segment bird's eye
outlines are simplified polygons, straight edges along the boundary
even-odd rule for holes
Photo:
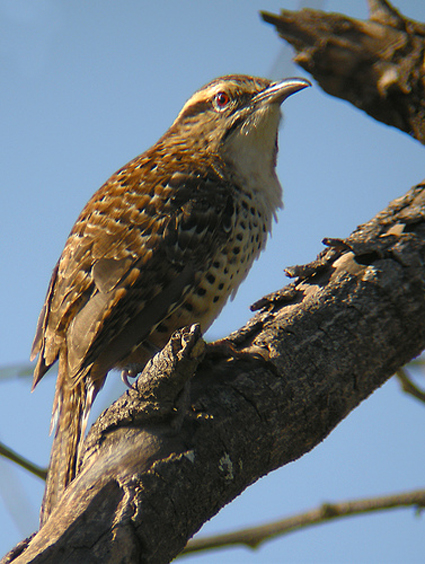
[[[217,111],[222,111],[227,107],[230,102],[230,95],[223,91],[220,91],[215,95],[213,103],[214,103],[214,106]]]

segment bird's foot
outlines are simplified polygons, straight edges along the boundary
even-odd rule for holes
[[[268,363],[270,359],[267,349],[258,346],[252,345],[243,349],[238,349],[235,343],[230,339],[224,338],[207,344],[206,353],[206,357],[209,359],[223,358],[229,360],[245,360],[249,361],[256,360],[264,363]]]
[[[136,371],[129,369],[130,370],[125,369],[121,371],[121,378],[124,383],[128,388],[132,388],[134,381],[132,384],[129,380],[129,378],[133,378],[132,379],[136,378],[140,371]]]

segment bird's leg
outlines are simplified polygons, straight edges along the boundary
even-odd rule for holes
[[[133,379],[137,377],[141,373],[145,366],[146,362],[142,363],[133,363],[124,368],[121,372],[121,378],[124,383],[127,387],[132,388],[133,384],[134,383],[130,383],[129,378]],[[161,349],[149,341],[147,340],[143,342],[143,347],[147,352],[151,358],[161,350]]]

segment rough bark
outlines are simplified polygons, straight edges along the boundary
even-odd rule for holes
[[[257,302],[255,315],[246,326],[229,337],[236,347],[254,354],[231,360],[207,350],[206,357],[197,327],[180,331],[141,376],[134,389],[128,391],[99,418],[89,435],[80,473],[67,490],[60,505],[40,531],[9,553],[1,562],[28,563],[169,562],[204,522],[261,476],[303,455],[323,440],[345,416],[404,364],[425,349],[425,183],[413,189],[343,241],[329,239],[327,247],[313,264],[290,269],[295,279],[291,285]],[[334,60],[354,61],[349,39],[336,47],[328,38],[326,26],[318,27],[318,45],[312,45],[311,30],[303,31],[305,10],[294,16],[302,37],[291,38],[305,58],[300,59],[331,92],[349,99],[379,119],[411,133],[423,142],[423,104],[416,87],[401,95],[399,81],[382,90],[386,68],[369,58],[369,75],[366,64],[368,53],[362,58],[364,81],[355,72],[353,80],[348,80]],[[374,17],[368,24],[369,42],[358,39],[359,22],[349,24],[347,33],[357,44],[356,56],[375,42],[372,31],[379,28],[384,46],[388,26],[396,34],[410,34],[390,21],[387,2],[380,2]],[[408,23],[415,39],[423,36],[421,24]],[[388,25],[376,20],[389,18]],[[391,53],[391,45],[381,52]]]
[[[282,10],[280,15],[262,12],[262,18],[275,26],[281,37],[292,45],[297,53],[294,60],[312,75],[327,93],[347,100],[376,119],[406,132],[425,145],[425,80],[423,66],[425,50],[425,25],[408,19],[402,15],[385,0],[369,0],[370,18],[366,21],[357,20],[338,14],[306,9],[297,12]]]
[[[143,374],[134,390],[130,390],[100,417],[90,433],[80,474],[66,491],[61,504],[20,555],[4,560],[17,563],[40,562],[169,562],[203,523],[259,477],[303,455],[320,442],[353,409],[405,363],[422,351],[425,341],[425,185],[419,185],[344,240],[328,241],[329,246],[313,264],[293,270],[298,277],[290,286],[258,302],[261,309],[242,330],[230,336],[237,347],[260,352],[269,359],[267,363],[257,357],[228,360],[204,355],[197,327],[179,333]]]

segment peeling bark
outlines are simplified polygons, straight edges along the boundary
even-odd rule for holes
[[[425,185],[419,185],[344,240],[332,240],[315,263],[292,271],[298,276],[290,286],[261,300],[261,308],[244,328],[228,337],[237,348],[254,354],[236,359],[218,358],[215,351],[205,353],[197,326],[178,332],[160,355],[148,366],[134,387],[102,414],[89,433],[84,460],[79,474],[66,491],[59,507],[18,557],[5,557],[4,562],[24,563],[35,562],[167,562],[182,550],[187,540],[212,516],[258,478],[312,450],[355,407],[425,346]]]

